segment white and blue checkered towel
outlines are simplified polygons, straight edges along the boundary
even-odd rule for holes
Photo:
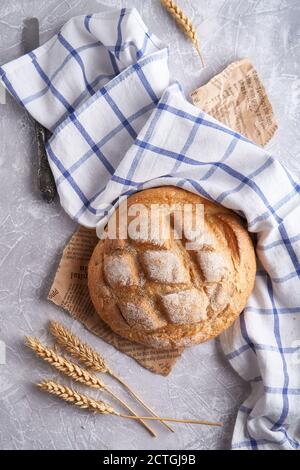
[[[255,234],[259,264],[255,287],[244,312],[232,327],[221,336],[221,343],[228,359],[239,374],[251,384],[251,393],[239,410],[231,447],[242,449],[295,449],[300,447],[300,278],[300,186],[290,173],[264,150],[187,102],[178,83],[170,83],[167,48],[148,30],[135,9],[124,9],[74,18],[63,27],[60,33],[40,48],[0,68],[0,76],[5,86],[33,117],[54,133],[46,148],[63,206],[70,216],[85,226],[94,227],[104,224],[119,196],[153,186],[176,185],[218,202],[245,216],[250,231]]]

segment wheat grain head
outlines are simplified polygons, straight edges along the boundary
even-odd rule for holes
[[[201,53],[200,48],[199,41],[196,30],[191,21],[180,7],[172,0],[161,0],[161,2],[164,7],[168,12],[174,19],[177,24],[194,45],[200,57],[203,68],[204,66],[204,62]]]
[[[88,368],[98,372],[106,373],[110,372],[110,371],[104,359],[94,350],[86,344],[81,342],[79,338],[68,330],[62,325],[58,322],[54,321],[49,321],[49,329],[51,333],[62,347],[74,357],[76,358],[83,364]]]

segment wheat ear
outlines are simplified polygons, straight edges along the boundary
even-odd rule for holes
[[[44,391],[57,396],[63,400],[84,409],[88,409],[92,411],[98,412],[102,414],[116,414],[115,410],[109,405],[103,401],[95,400],[68,387],[55,382],[50,380],[45,380],[38,384],[38,387]]]
[[[76,364],[57,354],[53,350],[42,345],[38,339],[30,337],[26,337],[26,345],[32,349],[35,353],[45,361],[58,370],[72,379],[85,385],[102,390],[111,396],[114,400],[118,401],[121,405],[136,416],[136,414],[132,408],[128,405],[105,385],[101,380]],[[154,437],[156,434],[147,424],[140,420],[141,423]]]
[[[156,420],[161,420],[179,423],[198,424],[216,426],[222,426],[224,423],[206,421],[206,420],[181,419],[165,417],[141,417],[124,415],[116,411],[109,405],[102,401],[95,400],[68,387],[49,380],[45,380],[37,385],[38,387],[44,391],[56,396],[65,401],[81,408],[96,412],[103,414],[109,414],[127,419],[135,419]]]
[[[191,21],[184,12],[174,1],[170,0],[161,0],[161,2],[164,7],[174,19],[177,24],[178,24],[185,34],[191,41],[194,45],[196,49],[201,60],[202,66],[203,67],[205,66],[203,58],[200,50],[199,41],[196,30]]]
[[[50,333],[54,336],[60,346],[61,346],[75,358],[79,360],[86,367],[98,372],[105,373],[109,373],[111,372],[104,360],[99,354],[86,344],[82,343],[80,339],[57,321],[49,321],[49,329]]]
[[[103,357],[102,357],[94,350],[89,346],[81,342],[79,338],[58,322],[52,320],[49,324],[49,329],[51,333],[55,338],[60,346],[63,348],[86,367],[96,372],[106,373],[118,381],[122,386],[126,388],[135,399],[148,411],[154,416],[157,416],[153,410],[133,391],[125,381],[111,370],[107,365]],[[170,431],[174,432],[171,426],[162,422]]]

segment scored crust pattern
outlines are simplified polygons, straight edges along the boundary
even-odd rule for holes
[[[128,207],[135,203],[141,203],[148,207],[152,204],[172,203],[181,206],[186,203],[193,204],[204,204],[204,231],[191,249],[186,248],[187,238],[175,239],[175,227],[171,226],[170,237],[166,240],[153,239],[149,236],[144,239],[134,239],[129,237],[125,240],[101,240],[96,247],[90,261],[88,279],[91,298],[99,315],[116,333],[131,340],[158,348],[182,347],[205,341],[217,335],[231,324],[244,307],[253,287],[255,275],[255,257],[252,242],[240,219],[234,213],[199,196],[175,187],[166,187],[147,190],[135,194],[128,199]]]

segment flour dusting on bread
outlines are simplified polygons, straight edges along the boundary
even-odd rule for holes
[[[148,331],[153,331],[165,326],[166,322],[161,320],[155,313],[151,305],[144,301],[143,300],[140,304],[136,304],[132,302],[128,302],[119,305],[123,316],[127,322],[131,326],[138,326]]]
[[[163,251],[147,250],[143,255],[143,263],[146,271],[150,279],[157,281],[157,282],[174,284],[175,283],[184,283],[189,281],[189,277],[188,273],[183,264],[181,259],[175,254],[170,251]]]
[[[113,287],[118,285],[122,286],[138,284],[138,275],[134,271],[133,263],[129,255],[116,256],[112,255],[113,256],[104,256],[104,273],[109,285]]]
[[[225,260],[222,254],[217,252],[199,251],[197,254],[197,259],[201,270],[207,282],[218,282],[222,279],[226,272]]]
[[[207,314],[206,312],[208,304],[208,299],[206,295],[197,289],[189,289],[187,290],[175,292],[162,296],[162,302],[171,323],[180,324],[186,324],[195,323],[205,319]]]

